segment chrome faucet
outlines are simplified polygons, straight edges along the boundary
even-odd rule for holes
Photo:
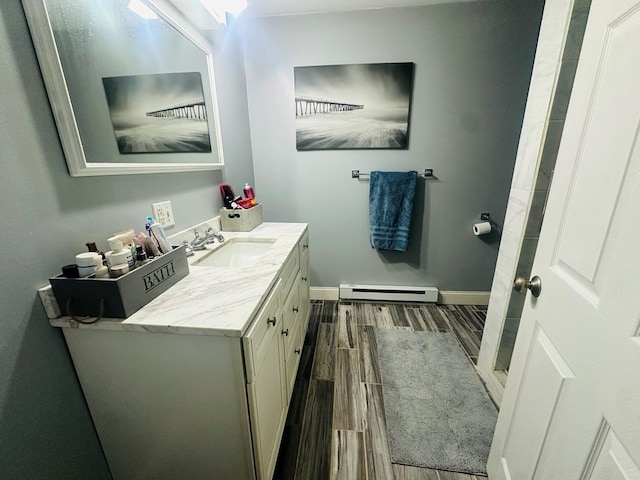
[[[207,244],[214,243],[216,240],[221,243],[225,241],[224,236],[219,232],[215,232],[210,226],[206,231],[200,232],[196,229],[194,229],[194,233],[195,237],[191,242],[191,248],[194,250],[204,250]]]

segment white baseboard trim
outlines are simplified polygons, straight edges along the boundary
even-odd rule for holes
[[[441,304],[468,305],[489,305],[490,291],[440,291],[439,296],[438,303]]]
[[[330,300],[337,301],[339,298],[339,287],[316,287],[310,286],[310,300]]]
[[[489,302],[490,292],[478,291],[439,291],[438,303],[443,304],[470,305],[488,305]],[[311,287],[310,289],[310,296],[311,300],[328,300],[337,301],[339,298],[339,287]]]

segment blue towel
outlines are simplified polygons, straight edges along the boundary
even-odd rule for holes
[[[370,235],[372,248],[379,249],[407,251],[411,219],[417,176],[417,171],[403,172],[390,172],[372,171],[370,177],[369,210]]]

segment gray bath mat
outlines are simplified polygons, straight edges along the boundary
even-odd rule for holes
[[[375,329],[383,386],[383,394],[390,450],[393,463],[472,474],[486,474],[486,465],[497,417],[497,412],[474,368],[459,345],[454,335],[449,333],[419,332],[390,329]]]

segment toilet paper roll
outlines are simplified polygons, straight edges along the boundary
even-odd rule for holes
[[[480,222],[482,223],[477,223],[473,225],[473,232],[475,236],[483,235],[487,234],[491,232],[491,226],[490,222]]]

